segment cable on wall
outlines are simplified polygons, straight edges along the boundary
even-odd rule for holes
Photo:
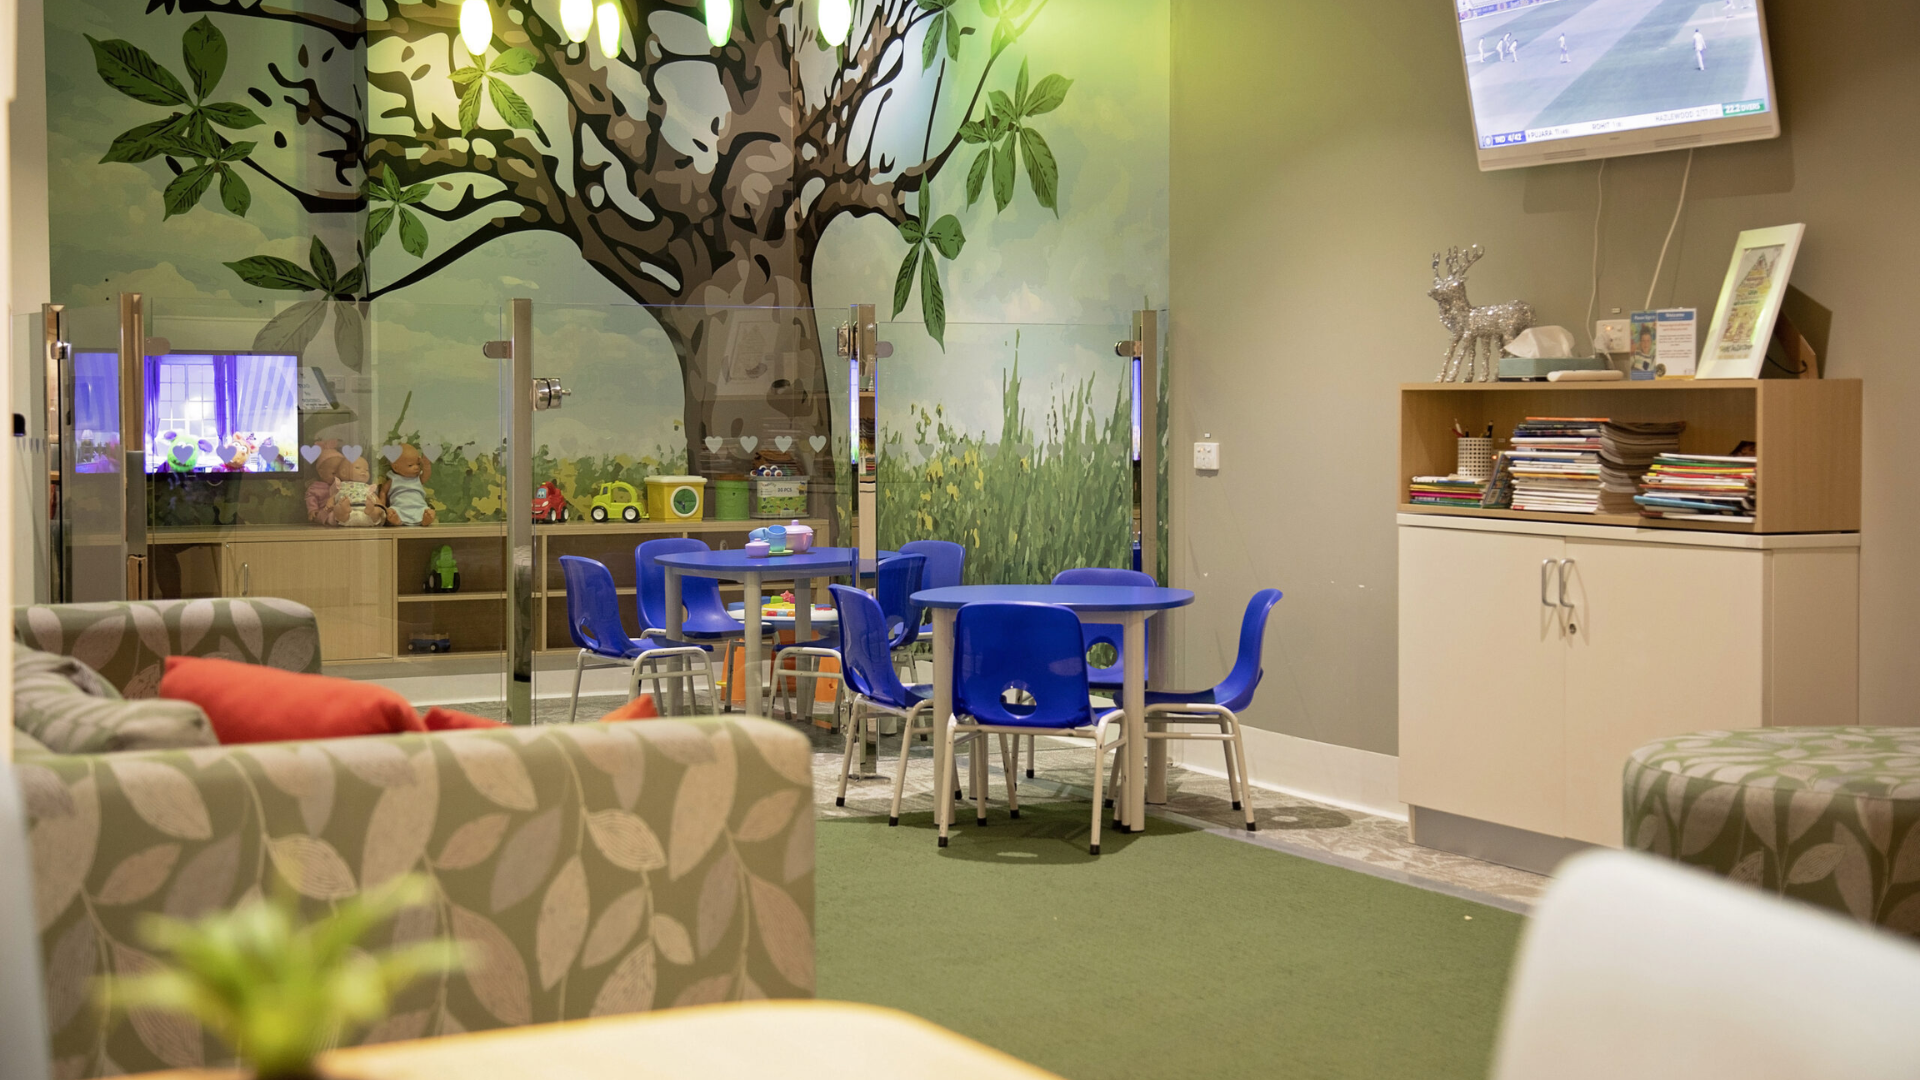
[[[1694,149],[1689,149],[1676,209],[1668,232],[1663,243],[1643,309],[1651,311],[1654,293],[1658,283],[1668,249],[1684,207],[1694,156]]]
[[[1598,170],[1596,209],[1593,227],[1593,242],[1590,296],[1584,328],[1589,337],[1589,355],[1597,356],[1598,352],[1594,338],[1594,326],[1593,315],[1597,294],[1600,251],[1600,233],[1604,200],[1604,177],[1608,159],[1602,159]]]

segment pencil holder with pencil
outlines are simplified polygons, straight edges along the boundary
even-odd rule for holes
[[[1456,475],[1468,478],[1481,480],[1490,479],[1492,474],[1493,440],[1487,437],[1459,437],[1457,441],[1457,458]]]

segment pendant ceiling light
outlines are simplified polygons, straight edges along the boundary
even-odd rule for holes
[[[853,17],[852,0],[817,0],[817,19],[821,33],[828,44],[836,48],[844,44],[847,39]]]
[[[620,55],[622,46],[622,30],[618,5],[612,0],[603,0],[598,9],[597,21],[600,50],[606,59],[613,59]]]
[[[733,19],[733,9],[732,0],[704,0],[705,19],[708,36],[711,43],[715,48],[723,47],[730,37]]]
[[[594,0],[561,0],[560,15],[563,30],[570,42],[579,43],[586,41],[593,27],[594,13]]]
[[[464,0],[460,10],[460,37],[466,49],[472,56],[479,58],[487,52],[493,36],[493,19],[488,0]]]

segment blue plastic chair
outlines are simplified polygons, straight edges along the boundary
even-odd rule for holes
[[[1111,695],[1120,692],[1124,682],[1124,628],[1121,624],[1082,623],[1084,649],[1089,653],[1098,645],[1109,645],[1114,651],[1116,659],[1112,665],[1089,668],[1088,678],[1090,689]],[[1157,583],[1150,575],[1134,570],[1103,568],[1076,568],[1062,571],[1054,577],[1052,584],[1134,587],[1156,587]],[[1032,778],[1035,774],[1036,739],[1030,736],[1026,741],[1026,776]],[[1149,632],[1151,627],[1143,627],[1143,641]],[[1147,675],[1143,670],[1143,682]]]
[[[1124,735],[1110,743],[1105,740],[1109,721],[1121,715],[1117,709],[1096,716],[1091,707],[1079,617],[1063,606],[1032,603],[978,603],[960,608],[954,625],[954,717],[947,722],[948,755],[958,734],[1001,735],[1003,764],[1007,764],[1007,737],[1045,731],[1053,735],[1091,740],[1094,759],[1094,783],[1090,854],[1099,855],[1106,752],[1125,747]],[[985,757],[977,752],[972,756],[977,825],[985,825]],[[935,802],[941,816],[940,845],[947,845],[948,778],[942,775]],[[1012,768],[1006,770],[1010,816],[1018,817],[1017,786]]]
[[[889,824],[898,825],[908,753],[915,736],[933,732],[931,687],[903,685],[891,661],[891,632],[878,600],[863,590],[836,584],[829,587],[836,609],[840,633],[840,656],[845,688],[851,692],[844,753],[836,805],[843,806],[856,748],[869,738],[877,743],[879,715],[903,716],[901,765],[896,774]]]
[[[1235,664],[1223,681],[1211,689],[1192,692],[1147,691],[1145,716],[1150,720],[1183,724],[1204,724],[1219,727],[1219,731],[1168,730],[1148,732],[1148,740],[1220,741],[1226,754],[1226,774],[1235,810],[1244,810],[1246,831],[1255,831],[1257,827],[1249,795],[1247,762],[1238,716],[1250,703],[1263,675],[1262,662],[1265,629],[1271,609],[1283,598],[1279,590],[1268,588],[1254,594],[1244,612]]]
[[[650,628],[664,632],[666,627],[666,571],[654,559],[660,555],[712,551],[705,542],[694,538],[663,538],[644,542],[635,547],[636,581],[636,607],[643,633]],[[682,574],[681,582],[683,616],[681,631],[686,639],[695,641],[729,639],[745,640],[745,625],[728,612],[721,599],[717,580]],[[734,644],[730,642],[722,667],[731,671]],[[731,712],[731,696],[724,694],[724,709]],[[763,633],[770,638],[774,633],[771,627],[763,627]],[[756,671],[747,677],[759,677]]]
[[[661,670],[656,666],[661,659],[699,656],[715,711],[719,710],[720,694],[714,677],[709,648],[697,645],[680,646],[663,644],[656,631],[643,630],[638,642],[627,635],[620,616],[618,595],[613,577],[605,565],[593,559],[575,556],[561,556],[559,560],[565,581],[568,631],[578,651],[568,722],[575,721],[583,673],[589,667],[628,666],[632,671],[632,697],[638,697],[642,682],[653,680],[657,689],[661,681],[685,679],[692,697],[694,670]],[[613,663],[589,663],[594,657]]]
[[[901,544],[898,549],[900,555],[922,555],[927,561],[922,575],[921,590],[959,586],[963,583],[966,549],[963,545],[954,542],[938,540],[918,540]],[[928,622],[923,611],[923,623]]]
[[[898,555],[879,563],[876,572],[876,591],[888,634],[888,653],[912,642],[919,630],[912,620],[918,613],[908,599],[920,588],[920,576],[925,563],[925,557]],[[796,709],[799,679],[835,678],[835,672],[823,670],[816,662],[811,669],[800,667],[800,658],[839,660],[844,669],[841,632],[838,628],[831,634],[822,635],[809,641],[780,648],[775,655],[774,672],[782,693],[788,697],[787,714],[790,719]],[[787,671],[783,665],[791,658],[796,668]],[[836,697],[835,718],[839,716],[840,701]]]

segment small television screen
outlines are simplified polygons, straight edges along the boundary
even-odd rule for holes
[[[1485,170],[1775,137],[1779,129],[1761,0],[1454,0],[1473,114],[1480,167]]]
[[[146,469],[148,473],[243,473],[296,472],[298,467],[298,357],[288,355],[175,353],[146,359]]]

